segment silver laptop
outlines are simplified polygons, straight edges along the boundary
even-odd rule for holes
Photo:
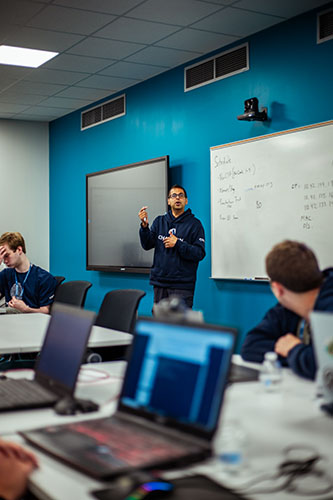
[[[162,322],[147,318],[138,320],[117,411],[114,416],[69,424],[47,427],[23,433],[26,440],[75,468],[100,479],[105,479],[132,469],[148,469],[187,464],[211,455],[211,442],[217,427],[224,391],[227,384],[231,357],[233,352],[236,333],[234,329],[200,323],[191,325]]]
[[[35,366],[34,380],[22,379],[0,379],[0,411],[9,411],[23,409],[37,408],[54,405],[60,398],[72,396],[74,392],[79,369],[85,354],[89,335],[96,316],[94,312],[58,303],[54,303],[41,351]]]
[[[317,380],[324,397],[325,402],[329,403],[333,403],[333,313],[314,311],[310,315],[312,334],[313,341],[318,370],[317,375]]]

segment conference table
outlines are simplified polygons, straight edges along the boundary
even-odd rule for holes
[[[202,463],[183,470],[170,471],[164,476],[170,479],[179,476],[198,473],[207,475],[225,486],[239,490],[243,485],[254,483],[242,492],[250,500],[298,500],[304,496],[309,500],[327,500],[333,497],[333,489],[323,494],[317,489],[313,494],[309,494],[310,487],[327,485],[332,480],[333,460],[332,436],[333,430],[333,420],[320,409],[321,399],[317,396],[315,383],[298,377],[288,369],[284,369],[280,391],[270,393],[266,391],[259,381],[232,384],[227,387],[218,431],[213,443],[214,453],[213,457]],[[23,438],[16,434],[20,431],[42,426],[110,415],[115,411],[117,396],[119,394],[126,363],[121,361],[89,365],[84,365],[81,369],[76,393],[77,397],[91,397],[101,405],[99,411],[88,414],[75,416],[59,416],[51,409],[36,410],[8,413],[0,415],[0,431],[4,438],[24,443]],[[40,461],[40,467],[30,476],[30,490],[41,500],[65,500],[75,498],[82,500],[92,500],[91,490],[103,487],[103,484],[85,475],[38,451],[34,450]],[[304,454],[319,456],[317,468],[318,476],[301,476],[296,486],[302,486],[308,492],[304,495],[285,490],[267,493],[258,491],[276,485],[278,480],[273,479],[282,463],[290,458],[304,458]],[[244,460],[239,467],[234,468],[220,459],[225,449],[225,433],[230,428],[242,437],[242,451]],[[251,366],[252,364],[242,362],[238,356],[234,356],[234,362]],[[263,483],[259,480],[264,475],[272,479]],[[285,484],[288,477],[278,481],[278,485]],[[21,376],[14,371],[7,376]]]
[[[0,314],[0,354],[8,354],[34,352],[39,352],[41,348],[50,317],[49,315],[38,313],[33,313],[29,314]],[[113,330],[93,325],[88,343],[88,347],[93,348],[99,348],[113,346],[125,346],[130,344],[132,340],[132,335],[127,333]]]

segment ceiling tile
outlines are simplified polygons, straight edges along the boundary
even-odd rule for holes
[[[10,78],[4,77],[5,78],[0,78],[0,92],[12,86],[15,82],[15,80]]]
[[[182,26],[186,26],[219,10],[222,7],[213,3],[208,3],[195,0],[182,0],[181,2],[178,0],[148,0],[132,10],[129,15],[134,18],[166,23]]]
[[[87,88],[74,86],[70,86],[57,94],[57,96],[61,97],[89,99],[96,101],[108,96],[110,91],[102,89]]]
[[[50,115],[43,116],[37,115],[36,115],[26,112],[22,112],[22,114],[12,115],[12,116],[15,120],[28,121],[37,121],[42,123],[47,122],[49,122],[59,117],[58,116]]]
[[[142,64],[132,63],[124,61],[119,61],[100,72],[99,74],[113,76],[142,79],[150,78],[151,77],[166,70],[168,68],[161,66],[155,66]]]
[[[145,46],[145,45],[105,39],[91,37],[83,41],[78,44],[72,48],[68,52],[70,53],[89,56],[94,57],[105,57],[111,59],[121,59],[127,56],[136,52]]]
[[[226,8],[215,14],[191,26],[200,29],[214,31],[220,33],[228,34],[240,37],[249,35],[259,30],[262,30],[279,22],[281,22],[281,18],[274,16],[252,12],[234,8],[235,7],[226,7]]]
[[[151,46],[127,58],[127,61],[132,62],[136,62],[146,64],[154,64],[158,65],[162,61],[165,66],[174,67],[191,59],[193,59],[202,54],[195,52],[190,52],[159,47]]]
[[[0,94],[0,102],[5,103],[13,103],[29,105],[37,104],[44,100],[45,96],[30,94],[23,94],[16,92],[15,92],[10,89],[6,91],[1,93]]]
[[[239,37],[215,33],[187,28],[186,28],[172,35],[157,43],[156,45],[163,47],[176,48],[187,50],[195,50],[204,54],[215,49],[222,47],[231,43],[240,38]]]
[[[212,3],[219,4],[221,6],[227,6],[233,4],[237,4],[238,2],[238,0],[200,0],[208,3]]]
[[[21,112],[25,110],[29,106],[21,104],[5,103],[0,102],[0,112],[11,113]]]
[[[8,24],[13,24],[20,25],[24,24],[31,19],[31,17],[38,13],[42,9],[45,7],[43,4],[24,0],[1,0],[0,4],[1,12],[1,19],[0,23],[5,25]]]
[[[173,33],[179,29],[179,27],[169,26],[165,24],[126,18],[125,17],[121,17],[104,28],[96,32],[93,36],[100,37],[111,38],[117,40],[145,43],[146,44],[151,44]]]
[[[0,79],[5,78],[16,79],[20,79],[28,75],[35,70],[32,70],[34,69],[24,67],[20,67],[12,65],[8,65],[0,64]]]
[[[32,106],[34,107],[30,107],[26,110],[28,114],[41,115],[39,116],[47,115],[51,115],[52,117],[56,117],[61,116],[70,112],[72,112],[66,108],[61,108],[37,106]]]
[[[18,92],[22,92],[44,96],[52,95],[66,88],[66,85],[61,85],[36,82],[25,81],[21,81],[10,87],[10,91],[11,90]]]
[[[240,0],[235,7],[239,8],[246,9],[268,14],[284,17],[290,17],[294,16],[298,14],[317,7],[323,4],[323,0],[302,0],[302,2],[298,2],[287,0]]]
[[[93,57],[88,57],[69,54],[63,54],[57,56],[47,63],[43,65],[43,69],[56,69],[90,73],[94,73],[103,69],[110,65],[114,61],[111,59],[104,59]]]
[[[71,34],[55,32],[45,30],[25,27],[15,29],[6,40],[6,44],[9,45],[31,48],[47,50],[59,52],[63,51],[69,48],[73,45],[81,41],[84,37],[75,34]]]
[[[78,83],[77,86],[81,86],[86,87],[103,89],[112,91],[116,91],[124,88],[124,87],[132,85],[138,82],[138,80],[129,80],[131,79],[113,77],[98,75],[94,75]]]
[[[79,8],[97,12],[101,12],[113,14],[118,15],[122,15],[128,11],[142,2],[142,0],[89,0],[54,0],[53,4],[63,5],[63,6]]]
[[[71,72],[67,71],[43,69],[39,68],[34,72],[29,75],[26,79],[28,81],[43,83],[74,84],[86,77],[83,73]]]
[[[115,17],[108,14],[89,12],[77,9],[73,9],[57,6],[50,5],[32,19],[27,25],[36,28],[47,29],[64,32],[88,35],[99,29],[112,21]]]
[[[71,109],[77,109],[91,104],[92,100],[78,99],[72,99],[55,96],[48,98],[44,100],[42,104],[43,106],[47,106],[59,108],[59,107]]]

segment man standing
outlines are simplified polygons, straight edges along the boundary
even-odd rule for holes
[[[49,273],[43,269],[30,263],[26,255],[26,250],[24,238],[19,232],[6,232],[0,236],[0,264],[3,260],[7,268],[0,272],[0,294],[5,295],[7,305],[18,312],[27,313],[37,312],[40,313],[49,313],[50,305],[53,301],[57,282],[55,278]]]
[[[141,246],[146,250],[155,248],[153,265],[151,270],[150,281],[154,288],[154,303],[158,303],[162,299],[174,295],[181,296],[188,307],[192,308],[198,263],[205,257],[205,238],[203,226],[199,220],[195,218],[190,209],[185,210],[188,201],[185,189],[179,185],[173,185],[170,190],[168,196],[169,211],[164,215],[158,216],[149,229],[147,206],[142,207],[138,214],[141,222],[140,233]]]
[[[266,270],[270,280],[272,291],[279,303],[267,312],[262,321],[247,334],[241,350],[242,358],[248,361],[262,362],[266,352],[275,350],[283,364],[288,366],[297,374],[307,378],[314,379],[316,372],[316,365],[311,337],[311,330],[309,317],[312,310],[333,311],[333,269],[329,268],[321,272],[315,255],[305,244],[287,240],[274,246],[266,258]]]

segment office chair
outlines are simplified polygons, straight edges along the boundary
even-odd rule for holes
[[[54,276],[54,278],[55,278],[57,282],[56,289],[57,289],[60,284],[65,280],[65,277],[63,276]]]
[[[97,316],[95,321],[95,325],[129,333],[133,333],[139,304],[140,300],[147,294],[144,291],[132,289],[126,289],[124,290],[112,290],[105,295]],[[98,362],[104,360],[109,360],[124,359],[126,353],[127,347],[121,346],[114,346],[109,348],[95,349],[93,353],[90,349],[87,351],[86,362]]]
[[[57,288],[55,294],[54,303],[59,302],[83,308],[85,303],[87,292],[92,285],[90,282],[77,280],[78,281],[69,281],[61,283]]]
[[[127,289],[123,290],[113,290],[107,293],[104,298],[98,313],[95,323],[98,326],[112,329],[129,333],[133,333],[135,324],[137,310],[140,301],[146,294],[144,291],[132,289]]]

